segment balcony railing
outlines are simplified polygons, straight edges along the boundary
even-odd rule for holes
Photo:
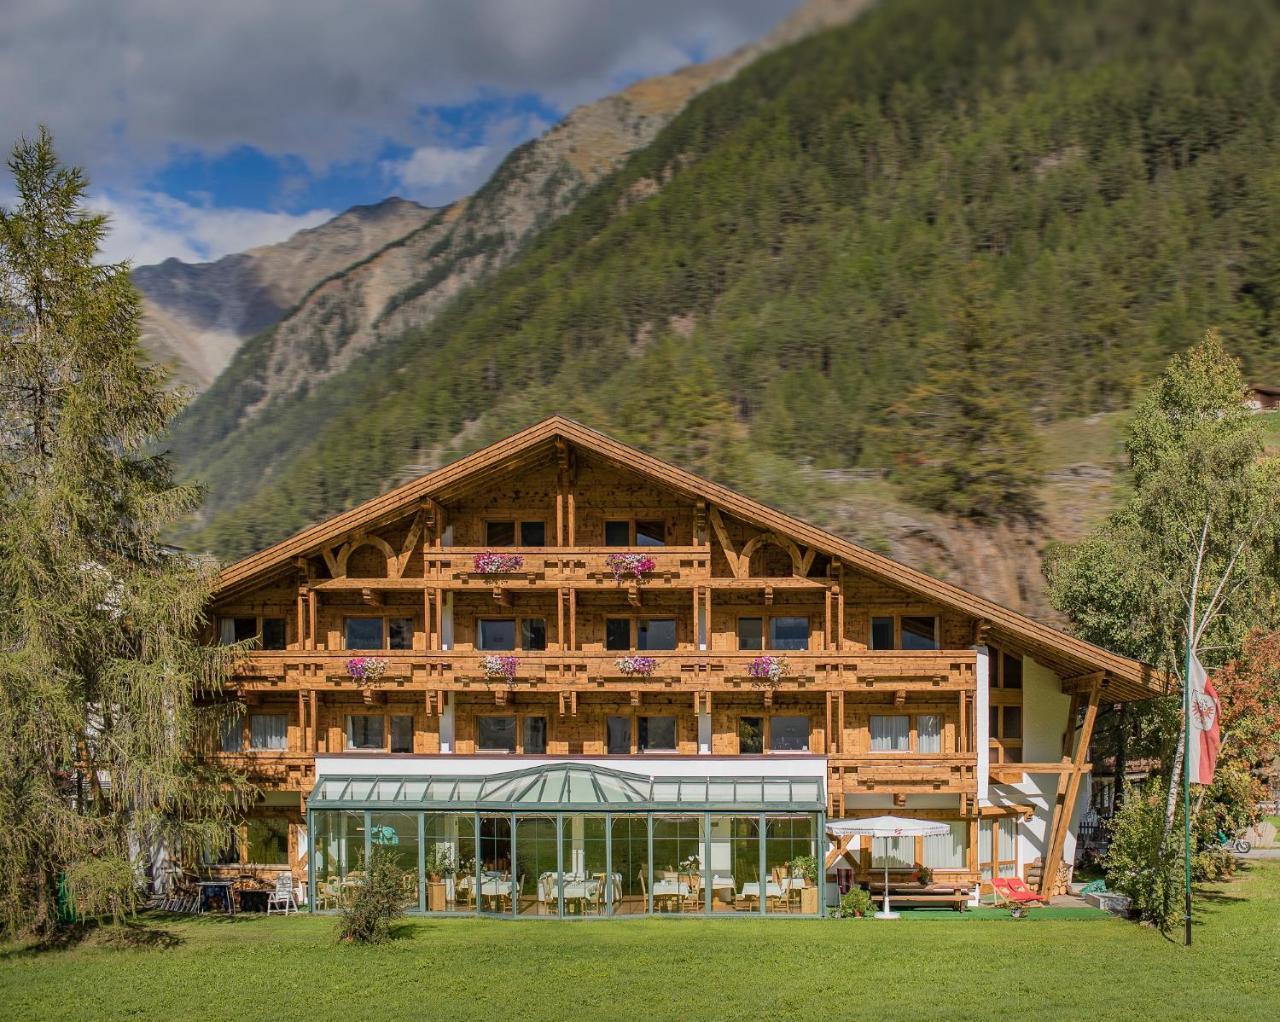
[[[308,751],[264,750],[239,752],[216,752],[213,757],[222,765],[243,773],[254,783],[267,785],[277,790],[290,790],[305,791],[310,789],[315,780],[315,755]]]
[[[973,753],[901,753],[842,754],[829,757],[832,791],[848,795],[880,791],[907,792],[972,792],[976,790],[977,755]]]
[[[243,659],[236,674],[236,684],[261,688],[411,688],[459,690],[500,684],[515,689],[562,688],[585,689],[607,688],[648,690],[681,687],[698,690],[790,691],[833,688],[848,690],[958,691],[975,689],[976,654],[971,650],[941,651],[797,651],[772,654],[785,657],[789,672],[776,682],[752,678],[748,669],[760,652],[695,650],[615,652],[552,651],[532,653],[489,653],[482,651],[287,651],[254,652]],[[386,674],[371,686],[349,677],[346,664],[354,656],[376,656],[387,660]],[[516,657],[515,679],[487,677],[480,661],[491,655]],[[655,662],[653,673],[625,675],[616,663],[623,654],[647,657]]]
[[[654,561],[654,568],[640,577],[639,582],[691,582],[710,578],[710,550],[705,547],[669,547],[615,548],[484,548],[454,547],[427,551],[424,574],[428,582],[463,588],[490,588],[496,585],[512,588],[547,588],[563,585],[613,587],[633,584],[638,580],[628,575],[619,582],[608,558],[620,554],[637,553]],[[476,571],[476,557],[488,552],[522,558],[521,567],[509,571],[489,573]]]

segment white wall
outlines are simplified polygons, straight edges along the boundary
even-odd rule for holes
[[[1030,657],[1023,657],[1023,759],[1027,762],[1058,762],[1062,756],[1062,737],[1070,707],[1071,697],[1061,691],[1061,679],[1053,672],[1039,664]]]

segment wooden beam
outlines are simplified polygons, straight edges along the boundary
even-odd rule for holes
[[[318,649],[317,623],[319,598],[319,593],[312,589],[308,594],[309,627],[307,641],[307,649],[312,650]]]
[[[1040,884],[1040,894],[1046,898],[1053,892],[1062,860],[1066,838],[1078,794],[1098,709],[1103,677],[1094,677],[1083,721],[1071,761],[1071,770],[1058,776],[1055,794],[1055,804],[1048,836]],[[1060,797],[1064,777],[1066,781],[1066,793]]]
[[[312,689],[310,692],[310,736],[311,752],[314,754],[318,752],[318,734],[317,727],[318,711],[317,707],[318,699],[318,695],[316,690]]]
[[[709,518],[715,534],[721,545],[732,572],[736,578],[743,578],[743,572],[736,548],[729,536],[718,507],[711,506],[709,512]]]
[[[360,594],[362,602],[374,608],[381,608],[384,604],[380,593],[370,588],[366,587],[361,590]]]

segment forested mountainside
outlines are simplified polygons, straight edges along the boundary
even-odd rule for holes
[[[870,0],[809,0],[761,39],[719,58],[635,83],[620,92],[577,108],[543,135],[515,149],[478,193],[426,215],[395,238],[308,280],[289,308],[259,326],[264,331],[245,344],[206,398],[193,407],[175,436],[175,447],[184,460],[213,438],[222,439],[275,407],[277,402],[344,370],[365,348],[429,324],[438,311],[463,289],[508,263],[530,236],[568,211],[588,188],[619,167],[629,154],[647,144],[695,95],[728,78],[757,57],[826,26],[845,21],[867,6]]]
[[[132,279],[143,295],[143,345],[153,358],[170,369],[178,382],[198,392],[206,388],[230,362],[244,340],[276,324],[317,282],[376,251],[424,223],[434,212],[413,202],[395,196],[373,205],[357,206],[316,227],[300,231],[284,241],[229,255],[208,263],[186,263],[175,258],[133,269]]]
[[[249,551],[555,410],[793,511],[850,530],[823,505],[834,481],[887,468],[911,498],[943,515],[1018,522],[1044,505],[1045,438],[1059,426],[1120,409],[1167,358],[1217,324],[1257,378],[1280,370],[1280,65],[1280,17],[1274,4],[1144,0],[1073,0],[1040,4],[887,0],[855,22],[769,55],[694,101],[656,139],[535,237],[504,271],[460,293],[430,324],[372,345],[341,374],[287,398],[234,434],[211,421],[201,441],[185,433],[183,466],[209,485],[207,516],[184,540],[229,557]],[[908,488],[943,463],[981,470],[955,476],[956,500],[938,487]]]

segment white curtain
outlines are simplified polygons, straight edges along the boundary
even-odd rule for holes
[[[251,749],[272,750],[285,750],[287,746],[287,719],[286,715],[266,714],[255,714],[250,716],[250,745]]]
[[[243,735],[242,737],[243,721],[242,716],[237,716],[222,721],[220,746],[222,752],[242,752]]]
[[[941,753],[941,716],[932,714],[918,715],[916,719],[917,729],[917,753]]]
[[[910,717],[906,716],[892,716],[872,715],[870,719],[871,752],[909,752]]]
[[[961,821],[949,821],[950,833],[945,835],[928,836],[924,837],[924,864],[936,869],[963,869],[967,864],[968,824]]]
[[[902,837],[882,838],[878,837],[872,838],[872,867],[883,869],[887,864],[889,868],[911,868],[915,862],[915,838],[907,835]]]
[[[225,645],[235,644],[235,620],[232,618],[222,618],[220,621],[220,644]]]

